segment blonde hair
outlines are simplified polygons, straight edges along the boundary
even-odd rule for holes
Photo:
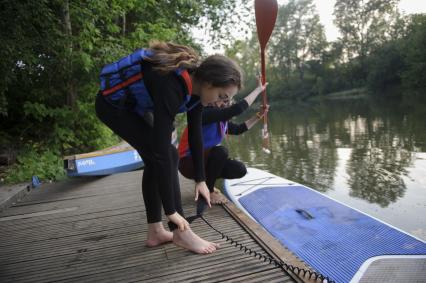
[[[151,62],[155,65],[153,68],[161,73],[167,73],[176,69],[177,68],[181,68],[186,69],[190,71],[196,69],[199,64],[199,57],[197,53],[194,49],[190,47],[169,42],[151,41],[150,44],[149,49],[153,51],[153,55],[146,59]]]

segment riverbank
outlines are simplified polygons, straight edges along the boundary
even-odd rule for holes
[[[367,88],[363,87],[364,88],[357,88],[336,92],[331,93],[324,95],[311,97],[310,100],[316,100],[325,99],[334,100],[341,99],[339,100],[352,99],[363,99],[368,97],[368,92]]]

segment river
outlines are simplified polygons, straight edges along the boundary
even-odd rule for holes
[[[272,173],[308,186],[361,211],[373,216],[426,241],[426,105],[394,99],[375,101],[368,99],[352,99],[350,100],[328,100],[305,103],[284,102],[272,103],[269,119],[271,154],[266,154],[261,150],[260,125],[256,125],[253,129],[240,136],[228,136],[223,144],[229,148],[232,157],[243,161],[249,166],[266,170]],[[240,122],[254,113],[252,112],[238,118]]]

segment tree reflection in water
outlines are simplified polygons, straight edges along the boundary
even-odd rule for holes
[[[227,143],[233,156],[246,162],[248,165],[267,170],[282,177],[304,184],[323,192],[334,189],[336,169],[339,164],[338,148],[349,148],[351,153],[346,165],[347,183],[350,189],[350,196],[363,199],[369,202],[385,207],[404,195],[406,188],[402,176],[407,173],[407,169],[412,163],[413,151],[424,151],[426,127],[421,117],[426,113],[405,111],[401,105],[386,105],[364,100],[327,101],[310,104],[291,105],[287,102],[281,105],[273,105],[269,116],[272,154],[266,155],[260,149],[261,140],[258,126],[242,136],[228,138]],[[417,145],[423,145],[420,149]]]

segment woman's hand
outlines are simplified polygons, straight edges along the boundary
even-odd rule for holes
[[[244,98],[247,102],[249,106],[252,105],[252,104],[259,95],[260,94],[265,90],[268,83],[266,83],[263,85],[262,86],[262,81],[260,75],[257,78],[257,82],[258,86],[248,95]]]
[[[256,114],[246,121],[245,120],[245,124],[248,130],[250,129],[258,122],[268,113],[269,109],[269,105],[265,105],[267,106],[265,108],[263,105],[260,107],[260,111],[256,113]]]
[[[268,82],[266,82],[263,86],[262,84],[262,80],[260,75],[258,75],[257,78],[257,85],[258,85],[256,89],[254,90],[257,94],[258,95],[263,92],[266,88],[266,87],[268,84]]]
[[[204,181],[202,182],[196,183],[195,188],[195,201],[197,201],[199,197],[199,195],[203,196],[207,203],[209,207],[210,208],[211,208],[210,197],[210,193],[207,186],[205,182]]]
[[[256,117],[257,116],[259,120],[261,119],[268,113],[270,105],[269,107],[269,105],[263,106],[264,105],[260,106],[260,111],[256,113]]]
[[[188,221],[178,213],[176,212],[170,215],[167,215],[167,217],[169,220],[170,221],[177,225],[179,230],[181,231],[185,231],[185,230],[190,228]]]

